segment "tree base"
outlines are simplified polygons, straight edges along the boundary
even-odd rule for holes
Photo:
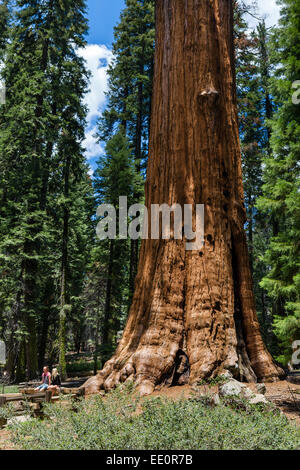
[[[244,382],[252,383],[263,382],[267,383],[282,380],[285,375],[282,369],[270,362],[268,357],[264,358],[268,361],[267,372],[264,376],[257,376],[253,370],[248,358],[242,355],[238,356],[238,362],[232,366],[227,368],[217,367],[208,375],[205,371],[191,375],[191,370],[187,356],[182,350],[178,350],[174,362],[169,371],[156,380],[147,376],[143,373],[135,370],[133,357],[127,362],[125,366],[121,367],[122,362],[117,355],[105,364],[105,368],[95,376],[90,378],[83,386],[86,395],[96,394],[101,390],[108,391],[123,383],[130,382],[135,383],[137,391],[143,396],[149,395],[159,386],[164,386],[169,387],[181,385],[192,385],[204,379],[217,377],[229,371],[235,379]]]

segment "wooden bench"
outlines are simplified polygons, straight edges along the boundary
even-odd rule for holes
[[[46,393],[44,392],[38,392],[36,393],[31,395],[27,395],[23,393],[5,394],[1,394],[0,397],[0,406],[4,406],[6,403],[29,400],[30,401],[36,399],[44,399],[45,402]]]
[[[84,388],[73,389],[61,388],[61,394],[57,396],[52,396],[51,390],[41,391],[34,391],[31,389],[26,389],[26,388],[22,390],[22,393],[8,394],[4,394],[0,395],[0,407],[2,407],[6,404],[14,402],[29,402],[29,405],[33,413],[34,417],[43,418],[44,414],[42,409],[44,403],[55,403],[61,400],[61,395],[72,399],[79,400],[85,393]]]

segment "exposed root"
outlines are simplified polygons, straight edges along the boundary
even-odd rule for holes
[[[142,396],[151,394],[157,386],[163,385],[172,386],[178,385],[193,384],[202,379],[210,377],[215,377],[229,370],[233,375],[237,379],[244,382],[273,382],[277,381],[284,376],[283,371],[275,365],[266,356],[267,368],[263,360],[257,367],[257,371],[263,370],[265,375],[256,375],[250,364],[249,359],[238,357],[238,361],[234,367],[228,367],[228,364],[214,364],[214,368],[209,371],[204,372],[199,367],[197,375],[190,376],[190,370],[187,355],[179,349],[172,364],[167,373],[161,366],[155,377],[147,374],[142,364],[136,367],[133,360],[135,355],[121,368],[121,362],[117,359],[117,355],[107,362],[103,370],[93,377],[88,380],[83,386],[87,395],[94,394],[102,390],[108,391],[126,382],[134,382],[137,390]]]

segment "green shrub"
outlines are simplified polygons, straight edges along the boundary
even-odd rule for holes
[[[149,450],[199,450],[243,449],[247,450],[274,449],[295,449],[299,446],[300,430],[288,423],[285,417],[266,410],[262,410],[253,405],[244,409],[236,409],[226,406],[223,402],[220,406],[212,407],[195,399],[182,399],[175,401],[158,398],[140,400],[129,393],[116,390],[107,395],[104,399],[98,395],[77,403],[77,412],[66,411],[62,406],[48,405],[45,410],[51,420],[40,421],[36,420],[14,425],[12,428],[15,444],[23,449],[78,450]]]
[[[1,406],[0,409],[0,420],[3,419],[9,419],[13,416],[13,412],[14,410],[12,404],[8,404],[4,406]]]
[[[203,379],[197,382],[198,387],[199,386],[203,386],[207,385],[210,387],[217,386],[215,385],[220,385],[224,384],[229,381],[228,377],[224,376],[225,375],[222,375],[212,378]]]
[[[14,393],[18,393],[19,391],[19,390],[18,386],[4,386],[4,394]],[[2,395],[2,391],[3,389],[2,384],[0,384],[0,392]]]
[[[82,360],[74,362],[71,363],[67,363],[67,373],[86,372],[93,371],[94,365],[93,361],[89,361]],[[102,365],[101,361],[97,361],[97,369],[101,369]]]

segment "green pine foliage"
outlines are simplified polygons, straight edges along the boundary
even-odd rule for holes
[[[127,0],[119,22],[115,29],[113,47],[114,59],[108,71],[108,80],[107,107],[99,121],[98,138],[106,143],[106,152],[98,161],[94,186],[98,203],[111,203],[118,210],[120,196],[128,196],[128,206],[135,203],[142,203],[144,198],[144,187],[143,182],[148,154],[148,147],[151,107],[155,33],[154,24],[154,0]],[[91,301],[86,304],[89,325],[95,324],[92,329],[97,347],[107,347],[107,343],[115,346],[126,319],[133,293],[138,260],[139,240],[126,241],[118,239],[114,241],[97,242],[93,250],[91,268],[88,281],[89,286],[97,285],[104,289],[104,299],[85,291]]]
[[[279,27],[274,30],[272,39],[273,45],[273,60],[276,65],[276,70],[274,76],[271,80],[271,90],[278,108],[273,118],[269,123],[272,133],[271,142],[272,154],[264,159],[264,179],[263,194],[259,201],[258,208],[268,215],[274,226],[273,237],[264,259],[269,268],[269,272],[263,279],[261,283],[273,300],[276,307],[274,325],[276,334],[281,346],[281,354],[278,354],[278,359],[285,363],[291,358],[292,348],[292,342],[300,338],[300,253],[299,249],[300,229],[299,157],[300,153],[300,105],[293,103],[292,97],[295,91],[292,87],[294,82],[300,79],[300,4],[291,0],[283,0],[279,2],[282,7]]]
[[[154,0],[126,0],[126,5],[121,14],[120,21],[115,28],[113,48],[114,60],[108,72],[109,81],[108,101],[107,108],[99,121],[99,138],[105,141],[113,135],[121,124],[124,129],[132,147],[137,175],[144,174],[148,155],[148,145],[150,125],[151,105],[154,58],[155,29],[154,20]],[[139,244],[139,240],[132,240],[130,249],[129,284],[130,299],[132,299],[135,278],[137,271]],[[135,203],[141,202],[143,198],[143,187],[140,191],[135,194]]]
[[[109,69],[108,74],[109,79],[108,104],[99,123],[99,134],[101,139],[105,140],[113,134],[121,123],[134,149],[134,158],[138,167],[147,157],[147,144],[149,133],[153,70],[155,33],[154,24],[154,0],[126,0],[126,6],[122,12],[119,24],[115,27],[113,47],[114,60]]]
[[[236,53],[237,91],[239,110],[239,122],[241,139],[243,172],[245,197],[248,219],[248,224],[247,229],[249,242],[250,260],[251,266],[253,270],[254,256],[255,216],[254,209],[257,198],[260,195],[262,182],[262,161],[265,144],[264,140],[265,136],[264,119],[262,104],[262,93],[257,56],[257,39],[254,32],[250,35],[247,31],[247,24],[243,19],[242,11],[238,10],[236,17]]]
[[[245,17],[245,11],[249,10],[240,3],[235,2],[235,32],[237,92],[242,159],[245,199],[247,214],[246,232],[248,239],[250,266],[252,271],[256,305],[261,326],[262,333],[267,344],[272,352],[274,348],[274,337],[272,329],[273,317],[272,301],[260,284],[261,278],[267,274],[268,268],[262,258],[269,244],[271,233],[269,224],[264,215],[256,209],[257,200],[262,194],[263,159],[269,154],[269,131],[266,119],[271,117],[273,103],[269,91],[269,80],[271,69],[269,54],[269,33],[264,23],[260,23],[257,29],[250,32]]]
[[[7,89],[7,102],[1,111],[0,158],[1,175],[0,204],[0,255],[1,259],[0,286],[2,333],[6,340],[9,354],[8,369],[12,376],[22,357],[22,367],[17,367],[30,378],[35,377],[45,358],[46,351],[50,357],[59,337],[61,362],[65,362],[62,351],[65,347],[70,311],[78,312],[83,281],[92,228],[91,213],[92,186],[88,178],[82,145],[84,134],[86,110],[82,103],[88,77],[83,60],[78,55],[76,49],[85,45],[84,36],[87,30],[85,14],[85,2],[81,0],[48,0],[44,2],[18,0],[3,72]],[[77,275],[71,275],[71,269],[75,265],[77,269]]]
[[[11,11],[10,8],[10,1],[8,0],[3,0],[0,6],[0,60],[2,60],[3,59],[7,43],[7,41],[9,33],[9,24]]]
[[[101,342],[105,344],[117,341],[117,332],[124,327],[128,309],[129,299],[129,292],[128,288],[129,282],[130,241],[121,239],[118,235],[116,240],[99,241],[94,251],[95,263],[105,267],[103,272],[106,285],[105,300],[103,304],[102,315]],[[94,179],[94,185],[98,204],[112,204],[116,210],[117,220],[117,235],[119,223],[119,196],[127,196],[128,207],[135,203],[134,195],[139,191],[143,181],[136,173],[132,149],[122,126],[117,133],[107,142],[104,155],[100,157]]]

